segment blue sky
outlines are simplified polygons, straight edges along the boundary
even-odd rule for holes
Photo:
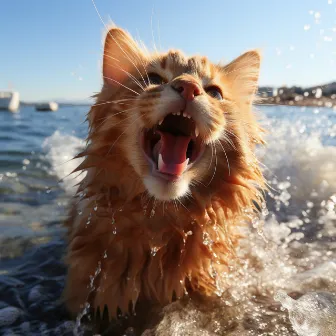
[[[307,86],[336,80],[336,0],[230,0],[201,1],[197,0],[95,0],[97,7],[104,21],[111,20],[145,42],[148,47],[153,47],[153,37],[158,48],[164,50],[174,47],[183,50],[188,54],[204,54],[214,61],[231,60],[249,48],[262,48],[264,58],[261,72],[260,85],[279,85],[285,84]],[[100,67],[104,27],[95,10],[91,0],[0,0],[0,33],[1,39],[0,62],[0,89],[11,87],[19,91],[22,99],[30,101],[48,99],[85,99],[101,89],[101,78]]]

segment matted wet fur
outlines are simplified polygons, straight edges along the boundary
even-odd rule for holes
[[[103,63],[104,84],[88,114],[89,128],[87,148],[79,155],[85,159],[76,171],[85,171],[86,175],[79,187],[66,225],[68,229],[68,272],[64,299],[69,310],[74,314],[80,313],[87,302],[94,311],[107,309],[111,319],[119,312],[126,313],[133,310],[137,303],[146,302],[149,306],[160,307],[188,293],[195,292],[205,296],[213,296],[225,289],[225,283],[219,281],[218,275],[228,271],[227,263],[235,256],[234,250],[240,238],[236,228],[246,221],[262,200],[260,190],[265,184],[254,152],[255,145],[262,142],[262,132],[252,111],[252,105],[257,86],[260,62],[258,51],[249,51],[227,65],[213,64],[205,57],[196,56],[188,58],[182,52],[174,50],[162,54],[156,53],[151,54],[142,48],[122,29],[112,28],[106,36]]]

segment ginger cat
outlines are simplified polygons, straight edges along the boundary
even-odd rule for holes
[[[213,64],[205,56],[186,57],[182,52],[174,50],[161,54],[150,54],[142,48],[122,29],[112,27],[105,39],[103,62],[104,85],[88,115],[89,129],[87,148],[79,156],[86,157],[76,171],[85,171],[86,175],[79,187],[68,221],[68,272],[64,298],[69,310],[77,315],[87,302],[94,311],[107,309],[110,318],[116,317],[117,312],[127,313],[141,302],[162,306],[189,293],[196,292],[206,296],[213,296],[225,287],[225,283],[218,284],[220,274],[228,271],[227,262],[235,257],[234,249],[240,239],[236,228],[247,219],[246,209],[257,209],[262,199],[260,191],[264,185],[264,180],[254,153],[254,146],[262,142],[262,132],[252,111],[252,104],[257,87],[261,55],[256,51],[249,51],[227,65]]]

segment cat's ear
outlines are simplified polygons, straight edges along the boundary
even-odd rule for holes
[[[130,73],[133,73],[144,64],[144,56],[142,51],[138,45],[128,33],[119,28],[111,28],[106,36],[104,45],[103,68],[103,73],[104,83],[114,86],[120,85],[125,79],[130,77]]]
[[[245,53],[240,56],[228,64],[223,67],[224,73],[234,91],[243,101],[247,103],[252,103],[253,99],[258,87],[258,83],[260,68],[261,57],[260,52],[256,50],[252,50]]]

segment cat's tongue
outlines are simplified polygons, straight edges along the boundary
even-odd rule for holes
[[[158,170],[163,173],[179,176],[186,170],[188,165],[189,159],[186,158],[187,148],[191,138],[190,136],[176,136],[170,133],[164,132],[159,132],[161,136],[160,143],[158,159]]]

